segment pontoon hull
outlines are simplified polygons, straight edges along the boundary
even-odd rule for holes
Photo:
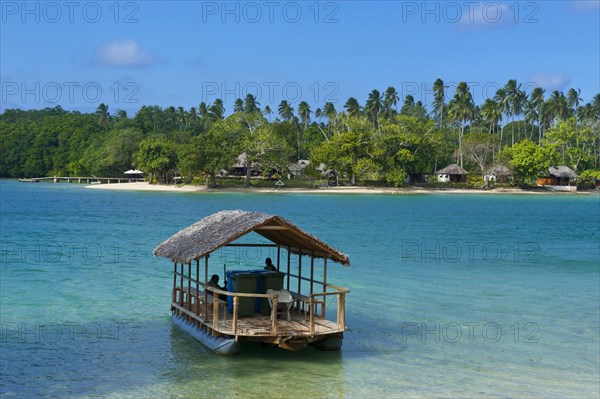
[[[241,345],[234,338],[216,337],[204,330],[198,328],[193,324],[188,322],[183,318],[174,314],[172,317],[173,323],[199,341],[204,345],[216,353],[224,355],[233,355],[239,353],[241,349]]]

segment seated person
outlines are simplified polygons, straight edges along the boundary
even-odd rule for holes
[[[207,284],[207,286],[221,290],[226,291],[227,291],[226,287],[222,287],[218,284],[219,280],[219,276],[216,274],[212,274],[211,278]],[[219,299],[223,300],[227,300],[227,296],[223,294],[219,294]]]
[[[272,264],[272,261],[270,257],[267,257],[265,261],[266,267],[265,265],[264,270],[271,271],[277,271],[276,267]]]

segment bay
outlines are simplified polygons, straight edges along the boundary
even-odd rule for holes
[[[89,190],[74,184],[26,184],[4,180],[0,184],[0,321],[1,325],[0,392],[4,398],[163,397],[181,398],[206,397],[478,397],[598,397],[600,346],[600,200],[598,195],[347,195],[192,193],[188,194]],[[246,344],[239,356],[218,357],[170,323],[171,266],[168,260],[151,256],[154,247],[175,232],[212,213],[225,209],[243,209],[279,214],[351,256],[351,267],[330,266],[330,281],[351,289],[346,308],[348,330],[340,353],[325,353],[310,348],[295,353]],[[260,266],[266,253],[241,252],[221,255],[239,265]]]

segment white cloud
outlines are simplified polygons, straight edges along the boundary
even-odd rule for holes
[[[547,90],[562,90],[572,81],[568,75],[560,73],[552,74],[544,72],[541,72],[534,75],[531,80],[533,82],[537,85]]]
[[[108,66],[127,67],[144,67],[153,65],[159,62],[159,58],[152,54],[141,49],[139,44],[133,40],[123,40],[109,43],[106,45],[97,49],[95,55],[95,63]]]
[[[486,2],[484,3],[474,2],[472,3],[464,3],[471,5],[467,7],[462,8],[462,15],[459,21],[459,27],[464,29],[469,28],[492,28],[504,26],[511,22],[511,15],[507,5],[499,2]]]

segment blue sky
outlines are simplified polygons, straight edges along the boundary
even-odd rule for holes
[[[40,2],[2,1],[0,43],[1,109],[14,108],[29,109],[60,105],[65,109],[92,112],[103,101],[111,112],[124,108],[131,114],[144,105],[196,107],[202,101],[225,100],[226,114],[231,112],[235,98],[251,93],[256,95],[262,107],[269,105],[274,111],[282,98],[296,104],[302,100],[309,102],[313,110],[331,100],[339,110],[350,96],[356,97],[362,105],[371,90],[394,86],[402,98],[408,94],[430,106],[432,83],[439,77],[451,88],[461,81],[468,82],[478,105],[509,79],[516,79],[528,88],[540,85],[549,91],[579,88],[585,103],[600,91],[600,0],[583,1],[428,1],[260,1],[240,2],[204,1]]]

